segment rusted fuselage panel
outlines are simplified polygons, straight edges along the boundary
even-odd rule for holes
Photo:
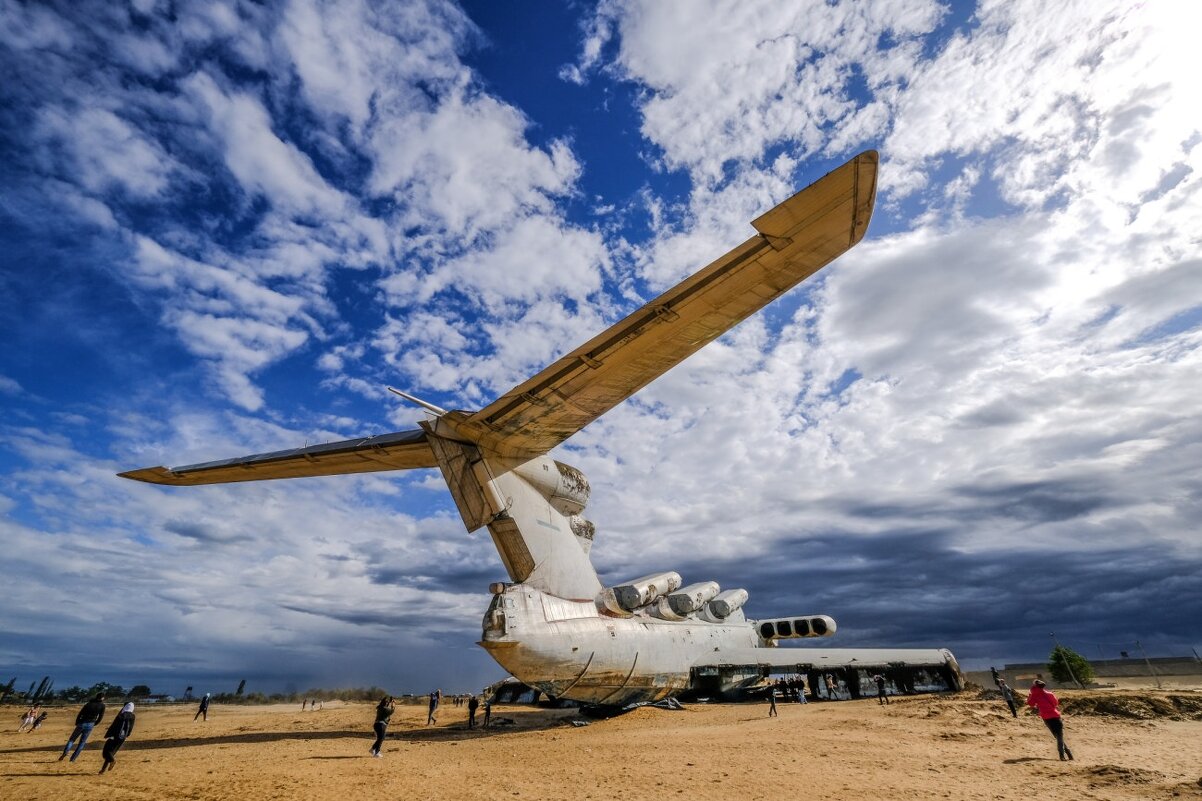
[[[622,618],[603,615],[592,602],[566,601],[517,583],[496,596],[485,618],[482,645],[504,669],[525,683],[555,697],[600,704],[619,705],[635,701],[658,700],[689,688],[693,663],[704,658],[720,658],[722,651],[754,647],[758,640],[755,631],[742,616],[719,625],[696,620],[666,621],[643,615]]]

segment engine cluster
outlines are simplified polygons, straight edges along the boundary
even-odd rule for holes
[[[598,605],[614,615],[629,616],[641,611],[661,619],[676,621],[695,619],[715,623],[726,621],[746,603],[749,594],[743,589],[721,591],[717,582],[709,581],[682,586],[681,576],[673,571],[665,571],[645,576],[603,589],[597,599]]]

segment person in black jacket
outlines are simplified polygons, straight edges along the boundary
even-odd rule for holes
[[[372,757],[382,757],[381,751],[390,717],[394,710],[394,704],[391,696],[384,696],[376,707],[376,716],[373,728],[376,738],[371,750]]]
[[[206,693],[204,697],[201,700],[197,711],[194,717],[194,721],[203,715],[203,719],[207,722],[207,714],[209,709],[211,698],[211,693]]]
[[[104,697],[102,693],[98,693],[82,707],[77,716],[75,727],[66,744],[60,757],[59,761],[66,757],[68,752],[71,748],[72,742],[78,738],[78,743],[69,761],[74,762],[83,748],[94,727],[100,723],[105,713]]]
[[[476,715],[479,704],[479,698],[473,693],[467,701],[468,713],[468,729],[474,729],[476,724]]]
[[[134,704],[130,702],[125,704],[122,709],[114,719],[105,734],[106,742],[103,748],[102,754],[104,761],[99,772],[102,773],[113,768],[116,762],[115,756],[126,740],[132,733],[135,719],[134,710]]]

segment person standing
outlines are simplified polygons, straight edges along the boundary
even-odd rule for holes
[[[389,720],[395,709],[393,698],[389,696],[384,696],[376,707],[376,713],[373,728],[376,738],[370,750],[373,757],[382,757],[382,746],[384,741]]]
[[[1017,718],[1017,707],[1013,690],[1008,686],[1004,680],[999,679],[998,686],[1004,700],[1012,713],[1013,717]]]
[[[476,695],[472,694],[467,701],[468,715],[468,729],[474,729],[475,727],[477,710],[479,705],[479,701]]]
[[[132,733],[135,721],[134,704],[130,702],[124,705],[118,714],[113,720],[105,734],[106,741],[102,751],[104,761],[98,773],[103,773],[114,768],[116,761],[115,756],[126,740]]]
[[[484,710],[483,728],[488,729],[490,725],[492,707],[491,696],[487,696],[483,702]]]
[[[1046,690],[1045,682],[1037,679],[1033,683],[1027,701],[1027,705],[1036,709],[1045,724],[1056,740],[1060,761],[1073,760],[1072,752],[1064,741],[1062,720],[1057,697],[1052,693]]]
[[[837,700],[836,686],[836,682],[833,674],[828,673],[825,677],[825,681],[828,693],[829,700]]]
[[[207,713],[209,709],[211,698],[211,693],[206,693],[204,697],[201,700],[197,711],[194,717],[194,721],[203,715],[203,720],[207,722]]]
[[[883,675],[878,673],[871,678],[876,683],[877,689],[878,705],[888,705],[889,701],[886,692],[886,680]]]
[[[797,690],[798,694],[798,702],[801,704],[808,704],[807,693],[808,688],[805,677],[798,677],[798,686]]]
[[[428,715],[427,726],[436,723],[437,712],[441,697],[441,690],[437,689],[429,695]]]
[[[768,694],[770,702],[770,706],[768,714],[769,717],[773,717],[778,716],[778,712],[777,708],[776,699],[777,685],[774,683],[769,686],[769,690]]]
[[[59,761],[66,757],[68,752],[71,748],[72,742],[78,738],[78,743],[69,761],[74,762],[84,747],[94,727],[100,723],[105,713],[105,706],[103,693],[98,693],[85,704],[77,715],[75,726],[60,756]]]

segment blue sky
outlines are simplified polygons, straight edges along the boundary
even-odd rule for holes
[[[475,409],[750,235],[749,220],[862,149],[882,152],[878,209],[864,244],[574,438],[556,455],[590,475],[598,568],[611,580],[664,568],[750,590],[750,614],[827,613],[841,623],[835,644],[949,646],[969,665],[1042,657],[1050,630],[1089,655],[1115,655],[1137,639],[1163,655],[1202,645],[1199,365],[1201,286],[1196,51],[1187,34],[1198,13],[1189,3],[696,2],[496,3],[30,3],[0,0],[0,328],[0,543],[1,671],[86,684],[101,679],[173,689],[249,679],[261,688],[370,683],[417,692],[436,681],[466,690],[500,673],[473,641],[501,562],[485,538],[466,534],[434,471],[175,490],[130,484],[113,474],[407,428],[420,417],[383,390],[400,385],[444,407]]]

